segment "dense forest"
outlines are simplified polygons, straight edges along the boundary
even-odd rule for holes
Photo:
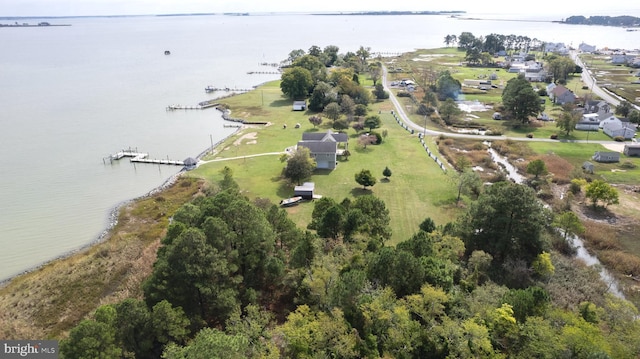
[[[582,16],[572,16],[567,18],[562,22],[569,24],[597,25],[630,27],[640,26],[640,18],[632,16],[592,16],[588,17]]]
[[[501,181],[486,188],[459,218],[439,227],[427,217],[412,236],[394,246],[384,245],[390,237],[389,212],[384,202],[369,193],[352,199],[316,199],[309,228],[298,228],[283,209],[267,200],[245,198],[227,167],[222,181],[177,210],[159,249],[153,272],[143,285],[145,297],[103,306],[90,318],[77,325],[61,343],[61,355],[66,358],[393,358],[636,358],[640,352],[638,311],[631,303],[611,295],[594,270],[564,254],[568,245],[563,236],[551,227],[551,212],[544,207],[530,187]]]

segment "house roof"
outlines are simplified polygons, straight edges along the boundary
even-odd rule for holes
[[[310,141],[299,141],[297,146],[302,146],[308,148],[311,153],[337,153],[337,148],[335,142]]]
[[[315,187],[315,183],[313,182],[305,182],[301,185],[293,187],[295,192],[302,191],[314,191]]]
[[[302,141],[320,141],[327,142],[325,141],[338,142],[348,142],[348,137],[346,133],[335,133],[330,130],[325,133],[319,132],[304,132],[302,135]]]

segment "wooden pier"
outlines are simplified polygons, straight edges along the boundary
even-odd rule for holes
[[[210,101],[205,101],[201,102],[197,105],[188,106],[178,105],[171,105],[167,106],[166,110],[168,111],[181,110],[201,110],[214,107],[219,105],[219,103],[218,102]]]
[[[181,161],[166,159],[151,159],[147,157],[150,156],[146,153],[142,153],[131,149],[125,150],[124,149],[121,151],[106,157],[102,159],[105,164],[107,159],[111,162],[116,161],[126,157],[130,158],[130,162],[135,163],[144,163],[155,164],[172,165],[185,166],[185,162]]]

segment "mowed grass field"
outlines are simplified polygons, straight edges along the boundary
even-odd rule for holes
[[[390,212],[392,232],[391,244],[406,240],[417,231],[419,224],[428,216],[441,225],[455,219],[461,210],[455,205],[454,187],[448,176],[430,159],[420,143],[416,134],[412,135],[397,124],[390,113],[392,108],[388,100],[370,106],[370,113],[381,116],[383,126],[375,131],[382,132],[386,130],[387,136],[381,145],[370,145],[364,148],[357,143],[358,134],[352,129],[347,130],[351,155],[347,160],[340,160],[336,170],[317,170],[309,180],[315,183],[316,193],[340,201],[345,198],[353,198],[366,194],[373,194],[383,200]],[[249,93],[226,99],[222,102],[229,105],[233,116],[258,121],[267,121],[272,124],[265,126],[253,126],[243,129],[220,146],[219,151],[204,160],[248,156],[255,154],[273,152],[284,152],[285,148],[296,145],[304,131],[327,131],[332,126],[327,118],[317,129],[307,120],[313,113],[291,110],[292,101],[282,96],[277,80]],[[233,170],[234,177],[243,192],[250,198],[266,198],[276,203],[293,195],[293,186],[283,179],[281,174],[285,164],[280,161],[279,155],[248,157],[204,164],[188,174],[212,182],[221,180],[220,170],[226,166]],[[310,222],[314,204],[309,201],[286,209],[292,218],[303,229]],[[354,175],[362,169],[369,169],[379,181],[374,186],[366,189],[356,183]],[[382,174],[386,165],[391,169],[392,175],[387,182]],[[436,147],[434,143],[429,143],[433,151]],[[297,123],[301,124],[300,128],[294,128]]]

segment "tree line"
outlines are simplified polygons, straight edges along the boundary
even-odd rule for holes
[[[339,200],[324,197],[316,202],[307,228],[298,228],[281,208],[265,199],[249,199],[242,194],[229,169],[224,169],[221,182],[174,213],[150,276],[143,284],[145,298],[131,299],[100,307],[91,318],[79,323],[61,343],[61,355],[66,358],[309,358],[328,357],[351,358],[634,358],[640,353],[638,311],[631,303],[608,294],[596,271],[576,264],[555,249],[562,237],[549,225],[554,222],[552,213],[543,206],[530,187],[502,181],[487,187],[460,217],[439,227],[427,217],[412,236],[393,246],[386,245],[391,236],[389,212],[383,201],[371,194]]]

